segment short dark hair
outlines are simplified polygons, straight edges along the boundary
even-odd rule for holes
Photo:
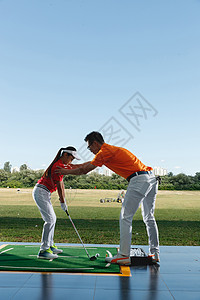
[[[90,133],[85,137],[84,141],[90,143],[88,144],[92,144],[95,140],[96,141],[102,144],[105,142],[103,136],[101,135],[102,134],[96,131],[94,131]]]

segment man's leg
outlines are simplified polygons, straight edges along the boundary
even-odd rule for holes
[[[156,197],[158,186],[156,181],[153,185],[151,190],[145,198],[143,199],[141,207],[142,211],[143,220],[146,226],[146,228],[149,240],[149,250],[150,254],[159,253],[159,237],[158,230],[154,215]]]
[[[136,178],[134,178],[130,180],[130,181],[124,201],[122,205],[122,207],[120,215],[120,247],[119,254],[126,256],[130,256],[130,250],[132,235],[132,223],[133,217],[137,210],[144,196],[138,192],[134,190],[136,183],[138,187],[138,184],[133,180]]]

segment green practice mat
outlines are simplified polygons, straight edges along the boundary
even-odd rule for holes
[[[75,246],[60,246],[59,248],[63,250],[63,253],[59,254],[57,259],[51,261],[42,259],[38,259],[37,256],[39,250],[39,246],[29,245],[7,245],[0,250],[0,271],[20,271],[43,272],[66,272],[89,273],[120,273],[120,266],[113,264],[108,265],[105,261],[106,254],[107,254],[106,250],[109,250],[114,256],[117,252],[117,248],[90,247],[86,247],[87,251],[88,251],[90,256],[96,255],[98,252],[100,255],[95,261],[90,261],[83,247]]]

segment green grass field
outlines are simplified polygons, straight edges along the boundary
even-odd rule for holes
[[[116,202],[107,203],[100,203],[100,198],[117,198],[118,191],[114,190],[66,190],[66,196],[71,217],[75,224],[84,243],[107,244],[119,244],[119,217],[121,204]],[[157,198],[155,214],[159,230],[161,245],[196,245],[200,246],[200,191],[159,191]],[[38,209],[32,197],[32,189],[22,189],[18,193],[16,189],[0,189],[0,242],[40,242],[43,223]],[[70,243],[79,243],[79,240],[67,216],[61,209],[58,199],[57,193],[53,193],[52,197],[52,201],[57,217],[57,221],[55,235],[55,242]],[[133,233],[132,244],[148,244],[147,236],[140,209],[133,218]]]

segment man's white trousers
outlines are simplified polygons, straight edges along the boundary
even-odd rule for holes
[[[143,220],[145,224],[149,240],[149,252],[152,254],[156,252],[159,253],[159,243],[158,230],[154,215],[156,196],[158,188],[158,184],[156,179],[154,175],[150,174],[143,174],[131,178],[128,186],[124,201],[122,205],[120,217],[120,249],[119,253],[123,255],[130,256],[130,251],[132,235],[132,223],[133,217],[141,203],[141,208],[142,212]]]
[[[41,246],[40,250],[46,250],[50,248],[54,243],[53,240],[56,221],[56,217],[51,201],[51,193],[40,187],[35,186],[33,190],[33,198],[35,201],[39,209],[44,222],[42,235]]]

